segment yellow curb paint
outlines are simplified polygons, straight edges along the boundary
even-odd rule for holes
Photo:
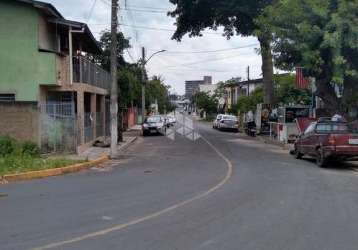
[[[93,161],[82,163],[80,163],[64,167],[44,170],[27,172],[18,174],[7,175],[3,176],[3,180],[7,182],[22,181],[47,177],[60,175],[77,172],[83,170],[90,168],[96,165],[104,162],[110,159],[107,155],[105,155]]]
[[[225,156],[213,145],[209,141],[202,137],[201,138],[226,162],[227,166],[227,172],[224,178],[216,185],[205,192],[187,200],[181,202],[159,211],[123,224],[116,225],[112,227],[105,229],[97,231],[67,240],[53,243],[43,246],[31,249],[32,250],[42,250],[60,247],[66,245],[97,237],[109,234],[110,233],[121,230],[134,225],[156,218],[167,213],[175,210],[195,201],[203,198],[209,195],[221,187],[231,178],[233,171],[233,166],[230,160]]]

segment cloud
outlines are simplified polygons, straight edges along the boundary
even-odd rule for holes
[[[185,80],[201,79],[205,75],[212,75],[215,82],[227,80],[233,77],[241,77],[246,80],[246,67],[250,66],[251,79],[261,77],[261,57],[255,52],[255,47],[224,51],[215,53],[202,53],[198,54],[182,53],[170,53],[173,52],[209,51],[243,46],[258,43],[257,39],[253,37],[242,37],[236,36],[229,40],[219,34],[212,34],[220,31],[207,30],[209,34],[205,33],[203,37],[198,37],[190,38],[186,36],[179,42],[171,40],[173,32],[165,30],[154,30],[138,28],[134,28],[133,26],[175,30],[174,19],[161,12],[162,9],[169,10],[175,7],[169,3],[169,0],[120,0],[121,9],[119,22],[123,24],[120,28],[123,33],[131,39],[132,48],[128,50],[132,58],[136,61],[140,58],[142,46],[146,47],[148,55],[163,49],[167,50],[168,52],[157,55],[148,63],[147,68],[151,75],[160,75],[164,77],[167,84],[172,85],[172,90],[183,95],[185,88]],[[51,3],[62,13],[65,18],[83,22],[87,22],[90,10],[94,0],[47,0]],[[88,24],[97,38],[102,30],[110,28],[110,0],[96,0],[96,4]],[[128,61],[132,60],[127,52],[125,56]],[[142,9],[149,10],[144,12],[134,10]],[[125,6],[132,11],[124,10]]]

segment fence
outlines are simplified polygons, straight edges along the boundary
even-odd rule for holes
[[[76,151],[78,134],[78,130],[77,121],[75,113],[75,106],[73,102],[52,102],[40,105],[41,135],[41,148],[44,153],[75,152]]]
[[[109,90],[110,89],[111,77],[109,73],[97,65],[93,63],[84,57],[80,56],[77,56],[73,58],[73,81],[75,82],[82,83],[86,83],[92,85]]]

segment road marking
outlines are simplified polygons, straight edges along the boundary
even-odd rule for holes
[[[153,219],[165,214],[173,211],[195,201],[203,198],[209,195],[221,187],[231,178],[233,171],[233,166],[230,160],[216,148],[216,147],[203,137],[201,137],[227,164],[227,172],[224,178],[216,185],[205,192],[189,199],[176,204],[169,207],[140,218],[133,220],[129,222],[113,226],[106,229],[101,230],[97,231],[67,240],[57,242],[46,245],[39,247],[33,248],[30,250],[41,250],[50,249],[74,243],[93,238],[106,235],[113,232],[118,231],[137,224]]]

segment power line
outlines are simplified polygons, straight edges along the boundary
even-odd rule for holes
[[[258,43],[254,43],[256,44],[251,44],[243,46],[236,47],[223,49],[214,50],[198,51],[166,51],[167,54],[196,54],[213,53],[222,52],[235,50],[247,48],[255,47],[259,45]]]
[[[199,61],[194,62],[190,63],[171,66],[166,67],[168,68],[183,67],[188,66],[204,63],[210,62],[223,60],[228,59],[229,59],[233,58],[238,57],[243,55],[232,55],[234,56],[221,57],[223,58],[210,59]]]
[[[150,13],[159,14],[168,13],[168,11],[156,10],[150,10],[142,9],[126,8],[121,9],[125,11],[141,12],[146,13]]]
[[[159,28],[151,27],[147,26],[143,26],[133,25],[121,23],[120,25],[123,26],[130,27],[138,29],[142,29],[158,31],[174,32],[176,31],[175,29]],[[200,33],[204,34],[217,35],[223,36],[222,35],[222,33],[216,32],[204,32],[206,31]],[[105,23],[93,23],[89,25],[99,26],[104,25],[109,25]]]
[[[94,8],[97,2],[97,0],[94,0],[92,6],[91,5],[90,11],[88,15],[86,23],[87,22],[88,23],[91,18],[92,14],[93,14]]]
[[[135,6],[128,7],[127,4],[125,8],[122,8],[122,10],[138,12],[155,13],[166,13],[171,11],[163,8],[159,8],[141,7],[133,7]],[[109,6],[110,6],[110,3],[105,0],[100,0],[104,3]]]
[[[165,8],[154,7],[146,6],[128,5],[125,5],[129,8],[136,8],[143,9],[158,10],[162,10],[167,11],[167,9]]]

